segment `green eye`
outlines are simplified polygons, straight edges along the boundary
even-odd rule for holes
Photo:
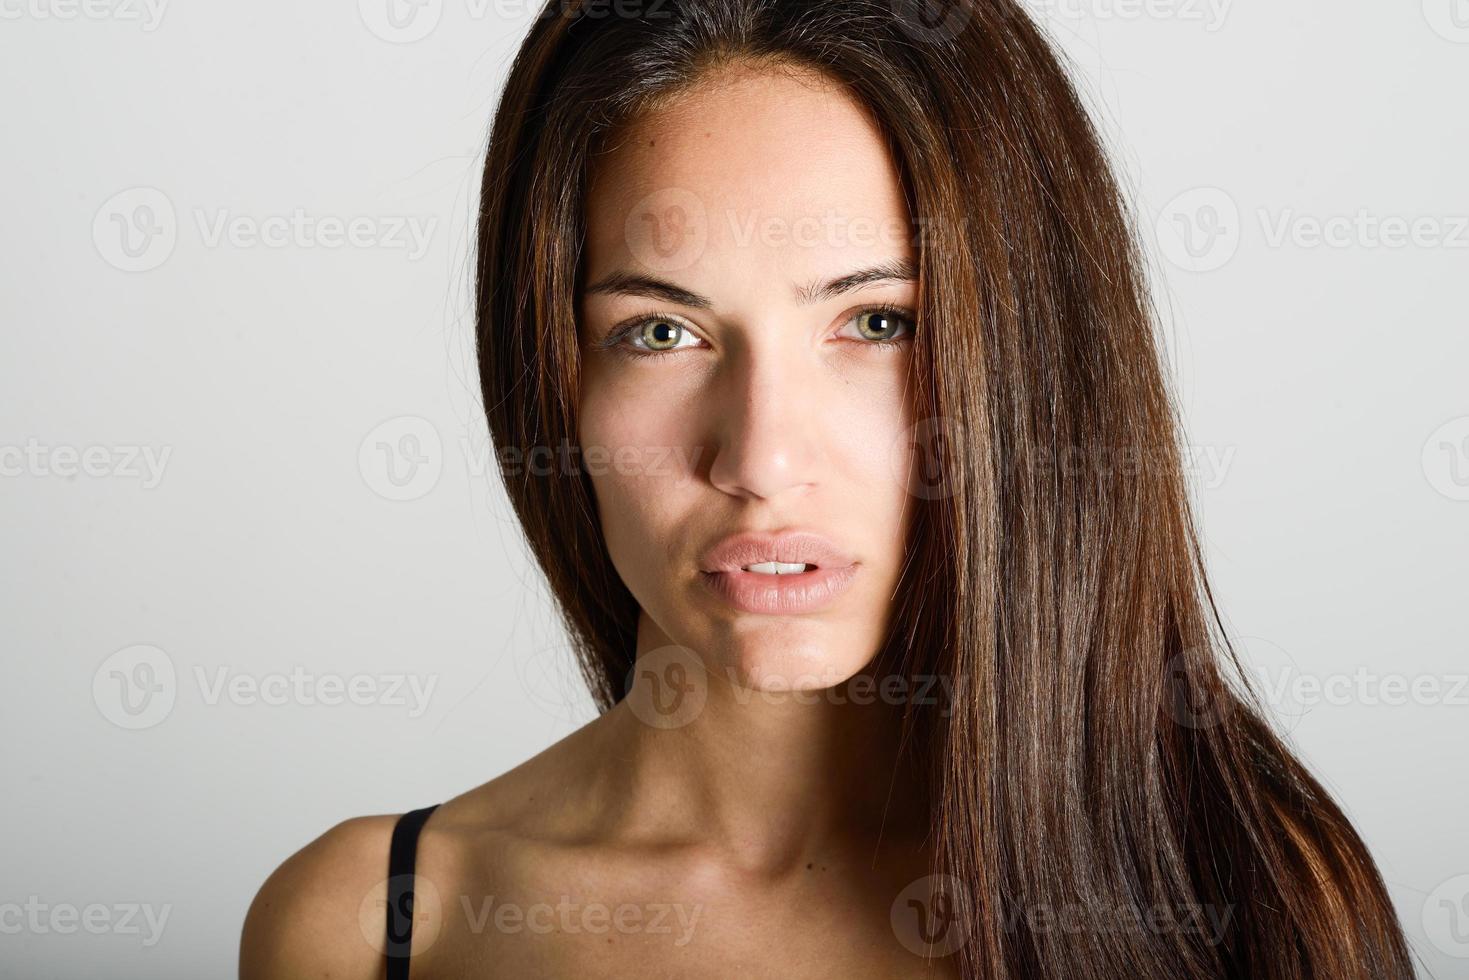
[[[675,349],[683,338],[685,329],[682,325],[666,319],[649,319],[639,326],[632,332],[641,349],[656,351],[665,351]]]
[[[881,343],[894,341],[906,332],[911,332],[912,320],[895,310],[883,308],[863,311],[856,316],[855,320],[859,334],[863,339]]]

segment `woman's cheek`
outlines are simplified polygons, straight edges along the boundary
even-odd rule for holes
[[[681,498],[697,492],[697,467],[702,450],[688,439],[697,429],[699,410],[679,396],[673,398],[669,385],[650,387],[650,379],[630,383],[625,376],[617,379],[597,378],[585,387],[581,407],[582,457],[592,484],[609,549],[624,575],[656,552],[664,530],[676,522]]]
[[[912,357],[905,352],[868,351],[850,359],[844,370],[843,385],[833,387],[826,431],[829,445],[842,447],[831,455],[838,455],[854,479],[869,490],[872,505],[905,494],[912,457],[915,416],[909,372]]]

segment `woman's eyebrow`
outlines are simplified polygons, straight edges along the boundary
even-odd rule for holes
[[[585,288],[585,293],[645,296],[696,309],[707,310],[714,308],[712,300],[660,277],[617,270]],[[911,261],[901,258],[843,275],[829,280],[796,287],[795,294],[798,305],[809,305],[824,301],[864,286],[880,282],[915,282],[917,278],[916,268]]]

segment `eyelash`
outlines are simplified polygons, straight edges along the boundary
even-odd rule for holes
[[[623,343],[635,330],[649,321],[661,319],[679,323],[678,317],[655,311],[649,311],[624,322],[596,345],[600,349],[608,350],[622,357],[641,359],[655,357],[662,357],[687,352],[680,349],[664,351],[648,351],[628,346]],[[859,341],[866,346],[892,350],[911,339],[914,333],[916,316],[911,310],[891,304],[877,304],[860,309],[853,313],[851,319],[873,314],[881,314],[900,317],[910,324],[908,332],[894,339]]]

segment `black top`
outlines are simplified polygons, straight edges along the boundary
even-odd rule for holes
[[[387,980],[408,980],[413,920],[414,880],[417,841],[423,825],[439,804],[407,812],[399,817],[394,827],[390,843],[385,954]]]

